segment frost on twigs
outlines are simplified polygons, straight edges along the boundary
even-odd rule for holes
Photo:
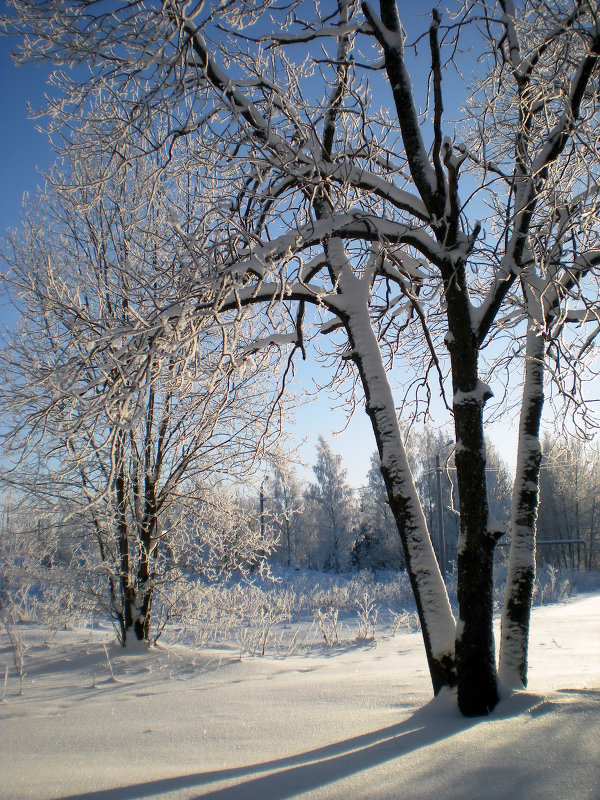
[[[11,280],[6,284],[21,326],[4,347],[0,360],[5,387],[0,400],[13,425],[5,431],[4,446],[14,461],[9,481],[20,490],[14,521],[28,547],[24,564],[37,576],[46,596],[63,588],[70,601],[62,603],[66,616],[101,609],[114,623],[123,644],[132,639],[150,640],[154,605],[168,617],[174,610],[163,602],[167,587],[185,583],[189,569],[204,571],[259,569],[273,545],[250,514],[242,517],[222,486],[249,472],[269,452],[278,424],[269,387],[274,386],[275,360],[257,352],[250,371],[239,368],[247,342],[262,338],[255,320],[227,326],[213,315],[195,315],[197,299],[186,294],[191,275],[198,279],[198,264],[187,261],[189,250],[176,238],[164,222],[181,197],[173,190],[167,198],[154,183],[146,167],[139,162],[94,193],[87,184],[98,162],[92,157],[55,169],[47,194],[39,196],[26,226],[10,243]]]

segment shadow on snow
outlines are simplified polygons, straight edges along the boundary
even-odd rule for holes
[[[245,800],[249,798],[288,798],[307,791],[314,790],[446,739],[484,721],[462,718],[455,709],[455,700],[449,695],[434,700],[414,713],[407,721],[295,755],[240,767],[228,768],[148,781],[127,786],[92,791],[63,797],[62,800],[134,800],[234,780],[238,782],[223,787],[211,788],[196,796],[209,800]],[[511,699],[509,717],[539,705],[540,696],[524,693]],[[491,719],[500,720],[503,715],[500,709]],[[258,773],[268,773],[254,777]]]

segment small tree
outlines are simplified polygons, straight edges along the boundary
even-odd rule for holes
[[[266,483],[264,502],[271,515],[270,524],[278,538],[278,546],[275,556],[288,567],[297,564],[297,554],[303,533],[302,514],[304,505],[303,488],[295,474],[289,467],[277,465],[274,469],[272,475]]]
[[[360,568],[387,569],[394,570],[401,569],[404,564],[404,558],[395,523],[390,507],[384,482],[381,474],[378,455],[374,453],[371,457],[370,467],[367,476],[367,484],[359,490],[360,524],[359,534],[353,545],[351,558],[353,566]]]

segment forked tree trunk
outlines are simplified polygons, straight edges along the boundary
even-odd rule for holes
[[[524,388],[520,419],[517,465],[512,503],[510,552],[502,624],[499,668],[501,680],[509,687],[516,689],[527,685],[527,657],[531,606],[535,573],[535,548],[537,513],[539,494],[539,478],[542,455],[539,437],[539,430],[544,398],[543,391],[545,341],[538,326],[530,320],[528,324]]]
[[[396,0],[380,0],[380,22],[365,2],[363,8],[384,52],[387,75],[391,86],[411,175],[419,194],[429,213],[438,242],[447,254],[446,262],[437,261],[443,277],[450,336],[447,340],[451,356],[456,438],[456,466],[460,500],[461,536],[458,557],[458,594],[460,618],[456,633],[456,663],[459,707],[464,716],[485,715],[498,703],[498,694],[492,621],[493,613],[493,556],[495,541],[489,528],[482,415],[486,398],[478,377],[478,360],[481,343],[473,329],[465,268],[466,248],[459,240],[461,206],[457,190],[458,170],[449,158],[445,175],[441,161],[441,130],[438,122],[435,134],[439,139],[432,162],[423,140],[408,70],[404,60],[404,32],[401,24]],[[435,113],[441,119],[441,97],[435,97]],[[434,91],[441,91],[439,74],[434,80]],[[432,59],[439,54],[437,42],[432,50]]]
[[[445,686],[453,687],[456,683],[454,651],[455,622],[406,455],[391,389],[382,359],[379,345],[371,326],[368,309],[369,280],[345,274],[340,282],[343,296],[347,290],[349,297],[345,322],[354,361],[358,370],[365,395],[367,413],[371,421],[376,440],[389,503],[402,541],[407,570],[416,602],[434,693],[438,693]]]

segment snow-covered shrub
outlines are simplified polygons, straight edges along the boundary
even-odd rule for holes
[[[409,611],[405,610],[399,613],[390,610],[391,623],[390,630],[390,634],[393,635],[401,631],[419,632],[421,628],[419,618],[416,611]]]
[[[550,564],[537,574],[534,586],[533,604],[537,605],[541,605],[554,602],[560,602],[564,600],[572,594],[575,593],[568,576],[564,575],[559,569]]]
[[[338,585],[326,590],[316,590],[309,598],[310,605],[313,610],[322,609],[327,611],[332,610],[338,611],[349,609],[352,603],[351,596],[347,585]]]
[[[340,631],[339,620],[339,612],[337,608],[331,608],[324,610],[317,608],[314,612],[314,621],[322,636],[326,646],[331,647],[339,644],[339,635]]]
[[[372,596],[365,592],[362,597],[356,605],[357,621],[358,626],[356,639],[359,641],[368,641],[374,639],[375,635],[375,627],[378,615],[378,608]]]

